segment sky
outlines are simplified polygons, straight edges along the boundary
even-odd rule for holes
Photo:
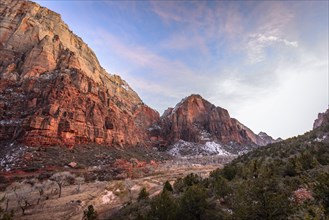
[[[230,115],[257,133],[263,131],[275,138],[286,138],[298,135],[311,130],[318,113],[326,110],[329,104],[328,51],[328,1],[149,1],[145,0],[135,1],[37,0],[36,2],[60,14],[72,31],[83,39],[96,54],[102,66],[111,74],[120,75],[139,95],[146,104],[155,109],[161,114],[169,107],[174,107],[181,99],[192,94],[199,94],[208,101],[229,111]]]

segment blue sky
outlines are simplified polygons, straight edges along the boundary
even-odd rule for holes
[[[255,132],[264,131],[273,136],[285,138],[301,134],[310,129],[318,113],[325,111],[328,107],[328,1],[118,1],[99,1],[40,0],[36,2],[62,15],[64,22],[94,50],[101,64],[109,73],[121,75],[140,96],[144,102],[162,114],[165,109],[173,106],[183,98],[191,94],[199,94],[216,105],[227,109],[232,117],[236,118]]]

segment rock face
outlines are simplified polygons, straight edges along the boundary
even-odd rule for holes
[[[269,144],[276,143],[284,140],[280,138],[274,139],[266,133],[265,132],[261,132],[256,136],[258,137],[257,142],[258,145],[263,146]]]
[[[318,128],[319,127],[326,126],[324,125],[329,125],[329,109],[327,109],[326,112],[322,113],[320,113],[318,114],[318,118],[314,121],[313,128],[314,129]]]
[[[165,129],[164,132],[165,139],[175,142],[181,139],[185,141],[194,142],[200,142],[212,139],[215,139],[225,144],[233,140],[241,144],[251,143],[251,139],[249,138],[245,129],[242,129],[241,125],[235,120],[230,118],[228,111],[220,107],[215,106],[198,95],[192,95],[184,99],[173,108],[168,109],[162,117],[163,125]]]
[[[238,146],[243,147],[250,146],[248,147],[262,146],[275,141],[269,136],[255,134],[248,128],[235,119],[231,118],[227,110],[220,107],[217,107],[205,100],[199,95],[192,95],[184,99],[173,108],[168,108],[161,117],[161,121],[150,129],[154,140],[157,139],[164,146],[171,145],[175,147],[169,151],[173,152],[183,148],[189,145],[198,146],[201,144],[203,149],[209,149],[209,152],[225,152],[226,151],[234,153],[249,149],[236,149]],[[224,147],[223,150],[219,148]]]
[[[191,147],[204,144],[200,152],[232,152],[229,148],[221,149],[221,145],[228,146],[232,149],[236,146],[250,146],[265,145],[272,142],[272,138],[264,134],[256,135],[248,128],[235,119],[231,118],[227,110],[213,105],[198,95],[192,95],[184,99],[174,108],[169,108],[161,118],[157,112],[145,105],[127,83],[118,76],[109,74],[101,67],[93,51],[77,36],[72,33],[58,14],[31,2],[25,1],[8,0],[0,2],[0,141],[17,141],[29,146],[38,146],[61,145],[71,147],[78,144],[94,143],[119,147],[140,145],[145,146],[167,146],[178,143],[177,149],[182,149],[189,143],[197,143]]]
[[[31,2],[8,0],[0,2],[0,140],[16,140],[30,146],[47,145],[58,145],[73,146],[77,144],[94,142],[100,144],[120,146],[148,145],[149,139],[146,130],[148,126],[159,120],[159,114],[144,104],[138,96],[120,76],[108,74],[100,65],[93,51],[77,36],[72,33],[58,14]]]

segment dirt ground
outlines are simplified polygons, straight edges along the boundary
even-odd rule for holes
[[[77,185],[71,185],[63,187],[61,198],[58,198],[58,194],[49,194],[48,200],[43,200],[37,205],[28,206],[23,216],[21,210],[17,204],[17,199],[15,202],[14,192],[7,192],[6,198],[14,198],[9,201],[8,206],[9,210],[13,209],[15,214],[14,219],[31,220],[63,219],[81,220],[83,217],[83,211],[86,210],[89,205],[93,205],[99,216],[99,219],[108,219],[112,212],[116,211],[130,201],[136,200],[141,189],[145,187],[150,194],[151,197],[161,192],[164,182],[168,180],[172,183],[178,178],[186,176],[187,174],[194,173],[198,174],[202,176],[207,176],[213,170],[222,166],[219,164],[214,164],[208,165],[170,167],[166,168],[165,166],[157,170],[152,174],[145,177],[133,179],[106,181],[94,181],[96,182],[82,184],[78,193]],[[28,196],[35,197],[36,201],[39,194],[35,193]],[[0,199],[6,194],[4,192],[0,192]]]

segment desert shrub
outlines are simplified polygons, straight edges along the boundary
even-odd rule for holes
[[[270,219],[287,219],[290,210],[289,193],[284,190],[276,179],[263,178],[254,179],[245,181],[238,184],[234,191],[232,201],[233,216],[237,219],[253,219],[257,220]]]
[[[139,193],[137,200],[139,201],[146,200],[149,198],[149,193],[147,192],[145,187],[143,187]]]
[[[325,214],[329,216],[329,175],[328,173],[324,173],[320,175],[319,175],[317,179],[317,184],[315,188],[315,197],[317,198],[324,208],[325,212]]]
[[[297,171],[296,166],[292,159],[290,159],[287,163],[284,170],[283,176],[286,176],[293,177],[297,175]]]
[[[219,177],[215,179],[213,185],[214,183],[214,190],[216,195],[220,197],[225,197],[232,193],[232,190],[230,186],[229,185],[229,181],[224,178],[220,176]]]
[[[0,220],[10,220],[14,219],[13,216],[14,218],[14,213],[13,211],[9,212],[6,212],[2,210],[1,209],[0,207]]]
[[[237,171],[236,166],[232,165],[228,165],[227,167],[226,165],[222,171],[223,175],[226,179],[230,181],[233,180],[236,175]]]
[[[97,219],[98,215],[96,210],[94,209],[93,205],[89,205],[87,210],[84,211],[84,213],[83,220],[93,220]]]
[[[62,187],[66,185],[73,184],[74,182],[75,176],[69,172],[65,171],[65,172],[56,173],[50,177],[50,181],[51,180],[55,182],[56,182],[59,188],[59,198],[61,197],[62,189]]]
[[[12,210],[8,212],[7,207],[5,208],[7,209],[3,209],[0,205],[0,220],[12,220],[14,215],[14,214],[13,210]],[[0,199],[0,204],[6,201],[9,201],[4,197]]]
[[[176,193],[181,193],[185,191],[187,187],[197,184],[202,184],[203,181],[201,177],[196,174],[190,173],[192,174],[189,174],[183,178],[179,178],[175,181],[174,186],[173,188]]]
[[[151,200],[151,209],[149,213],[148,214],[148,219],[168,220],[169,219],[178,219],[177,216],[178,206],[177,202],[171,193],[167,191],[163,191],[163,192],[156,196]]]
[[[24,182],[16,182],[11,185],[8,190],[14,192],[15,198],[17,202],[18,208],[19,206],[22,211],[22,214],[25,215],[25,210],[32,206],[33,201],[33,197],[31,195],[33,191],[32,185],[27,181],[22,181]]]
[[[78,194],[80,192],[81,184],[83,184],[85,180],[83,177],[76,177],[74,181],[75,183],[76,185],[77,183],[77,187],[76,190]]]
[[[200,185],[192,185],[184,192],[181,198],[179,203],[180,205],[179,212],[178,216],[179,215],[180,219],[206,219],[205,216],[206,210],[208,209],[209,205],[206,199],[207,199],[207,194],[205,188]]]
[[[171,185],[169,181],[166,181],[163,188],[163,191],[166,191],[164,190],[171,192],[173,191],[173,187]]]

